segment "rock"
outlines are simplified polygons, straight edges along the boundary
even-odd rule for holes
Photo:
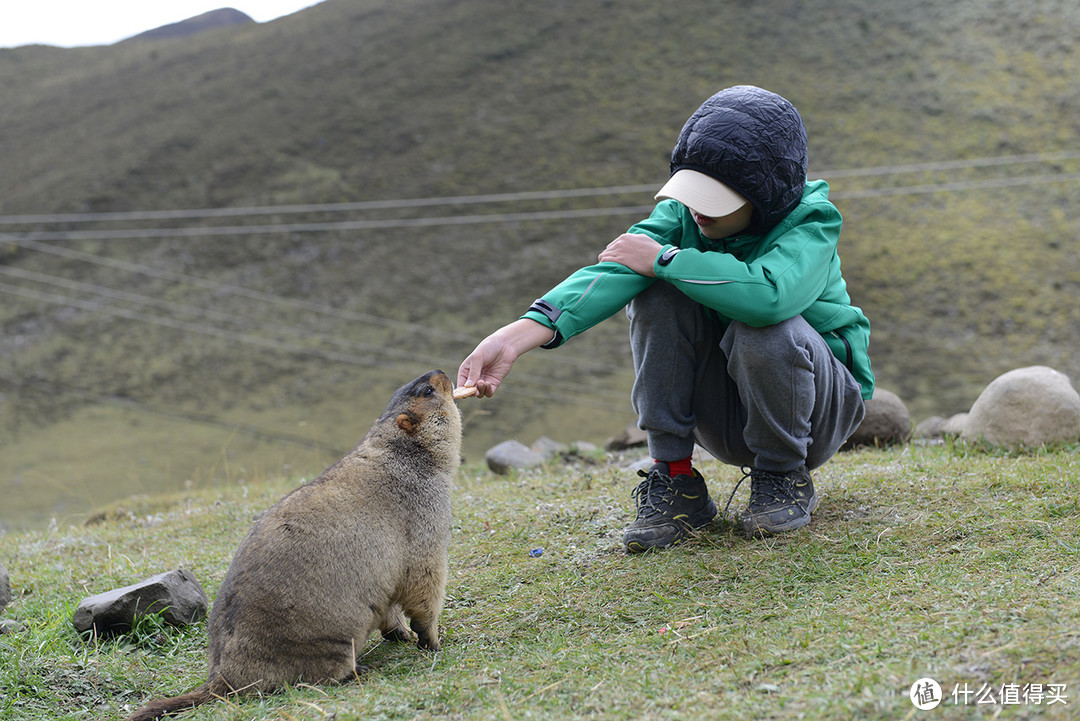
[[[655,462],[651,456],[644,456],[633,459],[624,464],[620,467],[632,474],[637,474],[638,471],[643,471],[647,472]]]
[[[606,450],[611,451],[618,451],[641,446],[647,445],[647,433],[634,425],[629,425],[621,433],[608,441],[605,445]]]
[[[1010,371],[993,380],[975,401],[963,425],[962,440],[983,442],[1011,448],[1034,447],[1056,443],[1068,443],[1080,440],[1080,396],[1071,384],[1067,375],[1045,366],[1031,366]]]
[[[84,599],[74,612],[72,621],[79,634],[92,630],[99,635],[122,633],[133,628],[140,618],[160,612],[167,623],[179,626],[194,623],[205,616],[208,605],[208,599],[203,589],[190,571],[179,569],[154,576],[140,583],[102,593]]]
[[[875,390],[873,398],[866,402],[866,414],[861,424],[842,447],[846,450],[860,446],[881,446],[907,442],[912,432],[910,415],[906,406],[897,394],[880,388]]]
[[[0,635],[21,633],[25,628],[25,624],[9,619],[0,619]]]
[[[942,436],[949,438],[954,438],[960,436],[963,430],[968,414],[966,413],[959,413],[950,417],[941,428]]]
[[[9,575],[6,568],[0,563],[0,612],[6,607],[11,600],[12,596]]]
[[[541,455],[546,459],[569,451],[569,447],[565,444],[563,444],[546,437],[542,437],[533,443],[530,449],[535,452]]]
[[[947,423],[947,419],[941,416],[936,415],[925,419],[916,425],[912,435],[913,438],[920,439],[938,439],[944,436],[943,429]]]
[[[486,461],[490,470],[502,476],[513,470],[519,470],[539,465],[545,461],[547,456],[542,453],[533,450],[516,440],[507,440],[489,449],[485,455]]]

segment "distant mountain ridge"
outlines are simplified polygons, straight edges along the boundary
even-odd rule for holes
[[[149,30],[126,39],[121,42],[171,39],[193,36],[212,29],[256,23],[251,17],[244,13],[233,8],[222,8],[201,14],[185,20],[168,24]]]

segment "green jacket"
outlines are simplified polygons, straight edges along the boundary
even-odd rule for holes
[[[870,326],[862,311],[851,303],[841,271],[837,248],[842,218],[828,198],[828,184],[820,180],[808,182],[800,202],[782,221],[763,235],[742,235],[714,241],[703,236],[686,207],[674,200],[661,201],[648,218],[632,226],[628,232],[648,234],[663,246],[654,263],[656,277],[674,284],[681,292],[710,310],[721,323],[737,320],[756,327],[764,327],[800,315],[821,334],[836,357],[846,365],[861,386],[863,399],[872,397],[875,383],[868,353]],[[555,339],[544,347],[555,347],[618,312],[654,281],[617,263],[607,262],[581,268],[543,296],[523,315],[556,330]]]

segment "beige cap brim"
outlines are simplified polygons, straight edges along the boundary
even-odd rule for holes
[[[656,200],[673,199],[702,215],[713,218],[721,217],[731,214],[749,201],[726,185],[701,172],[687,169],[683,169],[675,172],[655,196]]]

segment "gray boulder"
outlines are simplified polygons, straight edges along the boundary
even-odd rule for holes
[[[485,459],[490,470],[499,475],[504,475],[513,470],[519,470],[543,464],[547,457],[544,453],[532,449],[517,440],[507,440],[489,449],[485,455]]]
[[[1074,442],[1080,439],[1080,396],[1071,384],[1067,375],[1045,366],[1031,366],[1010,371],[993,380],[975,401],[964,423],[961,440],[980,441],[1004,447],[1035,447],[1049,444]]]
[[[179,626],[195,623],[206,615],[208,599],[203,589],[192,573],[183,568],[154,576],[139,583],[88,597],[81,602],[73,614],[72,622],[78,632],[83,633],[93,630],[97,635],[110,635],[130,631],[142,617],[159,613],[168,624]]]
[[[893,392],[880,388],[875,390],[874,396],[866,402],[866,414],[861,424],[843,446],[845,450],[861,446],[882,446],[908,442],[912,432],[910,414],[906,406],[899,396]]]

